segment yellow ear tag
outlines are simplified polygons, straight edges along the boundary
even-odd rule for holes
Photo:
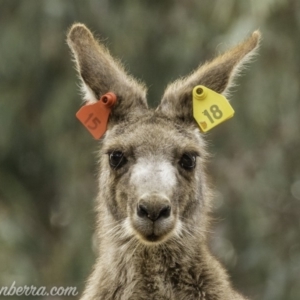
[[[203,132],[206,132],[216,126],[232,117],[233,117],[234,113],[233,109],[226,98],[222,95],[202,85],[199,85],[193,88],[193,115],[198,124]]]

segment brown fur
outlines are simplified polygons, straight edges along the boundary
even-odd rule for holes
[[[226,93],[242,64],[247,62],[257,48],[260,36],[259,32],[255,32],[247,40],[211,62],[205,64],[189,76],[168,86],[159,107],[154,111],[147,109],[146,94],[144,86],[127,75],[121,65],[112,58],[106,48],[96,41],[88,29],[83,24],[74,24],[68,35],[68,43],[73,52],[79,73],[82,78],[87,101],[94,101],[109,90],[117,94],[118,99],[109,119],[109,129],[103,139],[99,155],[100,159],[97,230],[99,241],[98,259],[81,300],[107,299],[134,300],[164,299],[239,300],[245,299],[232,288],[226,272],[220,264],[211,254],[207,246],[207,236],[208,216],[210,209],[211,193],[206,181],[205,170],[206,152],[204,140],[192,116],[191,93],[195,85],[202,84],[220,93]],[[126,160],[122,166],[114,168],[110,166],[110,155],[115,151],[122,152]],[[186,154],[190,154],[196,162],[192,169],[187,169],[180,164]],[[157,215],[157,219],[150,219],[150,214]],[[141,208],[145,204],[147,215]]]

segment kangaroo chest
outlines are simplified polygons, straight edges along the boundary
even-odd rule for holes
[[[119,271],[117,275],[104,291],[105,297],[100,297],[100,299],[129,300],[203,300],[208,300],[219,299],[210,296],[205,292],[207,284],[206,280],[200,270],[196,271],[193,267],[188,269],[184,266],[177,263],[171,263],[169,266],[153,258],[150,260],[145,260],[138,264],[131,263],[131,264],[118,269]]]

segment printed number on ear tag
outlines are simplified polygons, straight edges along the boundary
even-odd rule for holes
[[[216,126],[234,116],[234,111],[228,101],[224,96],[213,91],[204,86],[198,85],[193,90],[193,115],[198,124],[203,132],[206,132]]]
[[[100,139],[104,134],[106,132],[108,119],[112,108],[115,103],[117,98],[114,93],[109,92],[102,96],[99,101],[93,104],[89,104],[82,106],[76,114],[76,116],[79,120],[93,136],[96,139]]]

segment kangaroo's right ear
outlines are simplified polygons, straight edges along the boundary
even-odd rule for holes
[[[107,49],[97,41],[89,30],[85,25],[77,23],[73,25],[69,31],[67,38],[67,42],[73,53],[78,72],[82,80],[82,89],[84,96],[84,100],[91,103],[98,101],[102,95],[108,92],[114,92],[117,96],[117,101],[112,110],[109,123],[115,123],[126,119],[132,115],[142,113],[147,107],[146,94],[146,90],[145,86],[139,83],[131,77],[127,75],[120,63],[113,59]]]

